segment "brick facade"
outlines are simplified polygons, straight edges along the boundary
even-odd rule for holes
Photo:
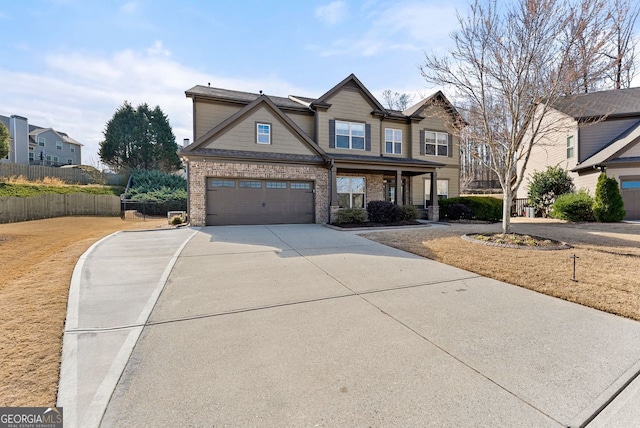
[[[191,224],[195,226],[204,226],[206,222],[206,199],[207,195],[206,184],[206,177],[242,178],[285,180],[305,180],[314,182],[315,196],[315,223],[327,223],[329,199],[328,188],[328,170],[321,166],[303,165],[267,164],[255,164],[212,161],[189,161],[189,211]]]

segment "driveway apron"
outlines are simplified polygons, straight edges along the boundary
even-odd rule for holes
[[[337,231],[318,225],[280,225],[276,226],[210,227],[198,231],[182,249],[118,382],[101,422],[101,426],[544,426],[581,426],[600,414],[610,422],[632,420],[638,396],[634,378],[640,370],[640,323],[485,278],[370,241],[354,233]]]

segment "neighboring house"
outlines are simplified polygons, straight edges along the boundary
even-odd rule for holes
[[[533,147],[523,183],[518,192],[518,197],[526,199],[529,182],[532,172],[545,170],[547,166],[559,165],[569,171],[577,189],[585,188],[594,196],[599,173],[603,171],[610,177],[614,177],[619,183],[627,215],[626,219],[640,219],[640,88],[628,88],[568,96],[556,103],[550,119],[554,121],[556,131],[551,133],[542,143]]]
[[[29,165],[59,166],[72,164],[77,165],[81,164],[81,152],[82,144],[73,139],[63,132],[28,124],[28,119],[20,116],[14,115],[8,117],[0,115],[0,121],[9,129],[10,137],[10,152],[4,162],[8,162]]]
[[[189,191],[189,212],[192,225],[293,223],[327,223],[340,208],[365,208],[368,201],[383,200],[418,206],[437,219],[437,197],[459,196],[459,139],[453,135],[463,119],[440,91],[402,112],[385,109],[362,83],[352,74],[317,99],[298,96],[278,97],[200,86],[196,86],[185,92],[193,101],[194,142],[181,150],[180,155],[187,160]]]

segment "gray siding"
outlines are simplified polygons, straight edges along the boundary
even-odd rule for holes
[[[578,151],[579,163],[592,156],[634,124],[638,122],[637,118],[632,119],[610,120],[599,122],[586,126],[580,128],[579,135],[579,147]]]
[[[65,142],[63,138],[55,132],[51,130],[46,130],[32,136],[35,142],[34,149],[34,163],[38,164],[42,164],[46,166],[55,166],[69,164],[81,164],[81,146]],[[40,138],[45,138],[45,146],[40,146],[38,142]],[[40,163],[40,153],[42,153],[43,160]],[[47,156],[51,157],[48,160]]]
[[[29,142],[28,133],[28,123],[26,119],[18,116],[12,116],[9,121],[9,130],[11,138],[9,158],[10,162],[27,165],[29,164],[28,153]]]

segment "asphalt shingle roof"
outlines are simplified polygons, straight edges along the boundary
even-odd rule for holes
[[[241,102],[248,104],[254,101],[261,96],[260,94],[209,87],[198,85],[186,91],[186,95],[198,95],[217,99]],[[305,109],[307,108],[305,106],[288,98],[281,97],[277,96],[267,95],[277,107],[282,108]],[[299,97],[303,100],[307,100],[309,98]]]
[[[582,118],[590,118],[606,116],[611,117],[640,115],[640,87],[624,89],[603,91],[584,94],[571,95],[563,98],[553,103],[553,107],[566,114],[577,119]]]

